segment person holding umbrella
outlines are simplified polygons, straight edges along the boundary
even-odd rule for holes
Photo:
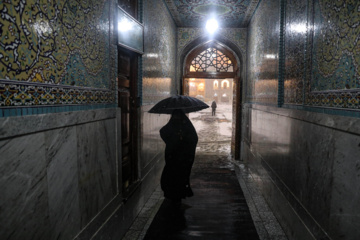
[[[178,95],[162,100],[149,111],[151,113],[163,113],[167,114],[171,113],[171,117],[168,123],[160,129],[160,136],[166,145],[165,150],[165,165],[162,173],[160,182],[165,198],[171,200],[172,204],[175,209],[179,209],[181,205],[181,199],[193,196],[193,192],[190,186],[190,175],[192,166],[194,162],[196,147],[198,141],[198,137],[195,128],[185,113],[198,111],[210,107],[200,100],[187,96]]]
[[[171,118],[167,124],[160,129],[160,136],[166,145],[165,152],[165,166],[162,173],[161,180],[161,187],[164,192],[164,196],[172,201],[174,207],[176,208],[180,207],[181,199],[193,196],[193,192],[190,186],[190,175],[192,166],[194,162],[196,146],[198,141],[198,137],[194,127],[189,119],[181,109],[178,109],[173,111]]]

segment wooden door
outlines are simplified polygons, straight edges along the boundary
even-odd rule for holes
[[[241,130],[242,112],[241,107],[242,109],[241,102],[241,94],[242,92],[240,79],[239,77],[235,77],[233,81],[234,82],[233,89],[233,101],[232,105],[233,113],[233,119],[232,126],[233,130],[231,146],[231,152],[234,157],[236,160],[240,159]]]
[[[136,82],[137,76],[137,54],[119,47],[118,54],[118,105],[121,109],[121,119],[122,165],[122,184],[123,196],[125,197],[130,194],[138,180],[137,171],[137,106],[136,102],[137,86]]]

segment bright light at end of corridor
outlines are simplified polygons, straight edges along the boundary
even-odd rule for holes
[[[218,29],[218,23],[216,19],[209,19],[206,24],[206,28],[209,33],[212,34]]]

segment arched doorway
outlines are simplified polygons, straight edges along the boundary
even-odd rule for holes
[[[195,82],[190,82],[190,79],[204,79],[204,82],[198,81],[197,86],[197,90],[201,89],[205,86],[201,86],[205,81],[212,80],[210,84],[213,90],[216,89],[221,89],[221,91],[208,91],[212,94],[212,98],[224,100],[230,96],[232,97],[232,126],[231,149],[231,153],[236,160],[240,158],[241,121],[241,89],[240,66],[239,60],[231,49],[217,41],[213,40],[199,45],[188,52],[186,56],[183,58],[182,87],[182,94],[189,95]],[[210,95],[205,96],[199,94],[195,96],[203,97],[208,100]]]

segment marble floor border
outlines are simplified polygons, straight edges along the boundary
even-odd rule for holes
[[[164,198],[161,188],[159,184],[158,186],[154,191],[143,207],[138,215],[135,219],[125,235],[122,239],[123,240],[141,240],[145,237],[146,233],[152,222],[155,216],[163,202]]]
[[[233,161],[233,162],[238,180],[245,197],[247,203],[255,226],[257,230],[260,240],[286,240],[288,239],[286,235],[278,221],[267,203],[265,199],[262,195],[256,183],[257,179],[254,178],[249,170],[245,164],[241,162],[237,161]]]

